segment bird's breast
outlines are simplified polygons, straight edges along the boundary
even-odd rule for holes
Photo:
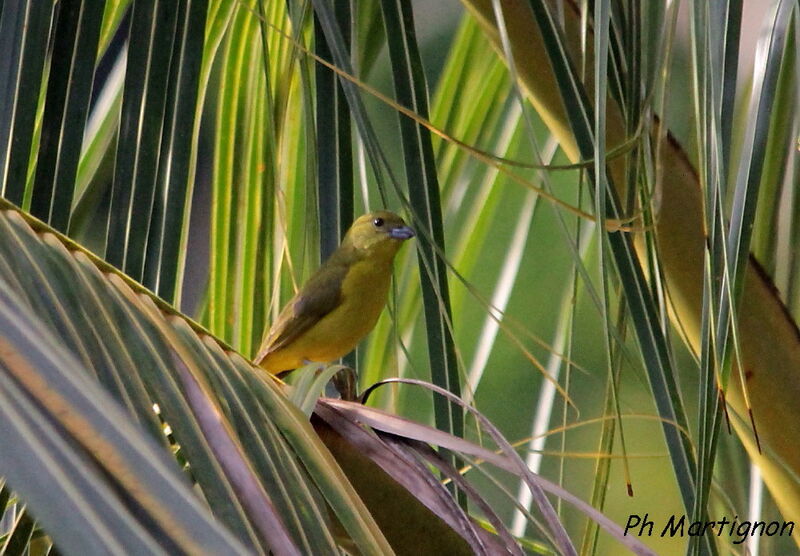
[[[386,302],[391,279],[391,265],[375,265],[374,262],[360,261],[353,264],[341,284],[340,304],[332,311],[326,315],[293,346],[293,350],[304,353],[302,358],[313,361],[329,361],[337,359],[353,350],[360,340],[371,331],[379,317]]]
[[[343,280],[341,291],[342,302],[337,311],[341,311],[338,317],[348,322],[358,335],[356,343],[371,330],[385,305],[391,280],[391,265],[375,265],[374,262],[361,261],[354,264]]]

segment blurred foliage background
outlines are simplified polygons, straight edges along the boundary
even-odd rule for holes
[[[417,241],[398,255],[391,301],[374,331],[344,363],[357,369],[361,390],[391,376],[427,380],[463,397],[517,445],[529,468],[558,483],[622,526],[633,513],[663,525],[672,514],[701,519],[799,520],[800,452],[791,439],[800,435],[798,295],[798,11],[789,1],[678,2],[517,0],[446,2],[183,0],[173,3],[132,0],[5,1],[0,4],[0,165],[4,214],[20,211],[35,235],[11,216],[4,226],[0,333],[10,353],[25,353],[23,338],[40,339],[28,362],[46,382],[68,371],[105,389],[96,408],[70,389],[59,392],[92,433],[115,446],[109,461],[32,386],[9,354],[3,357],[5,412],[1,534],[7,551],[52,550],[49,537],[74,551],[74,529],[92,529],[100,547],[108,530],[125,530],[143,546],[192,551],[181,534],[211,522],[207,548],[331,550],[346,545],[335,526],[319,517],[331,506],[358,551],[381,553],[391,532],[359,506],[301,412],[287,409],[282,392],[246,364],[276,313],[337,243],[355,215],[382,207],[402,213],[418,232]],[[134,460],[125,446],[145,446],[138,429],[113,432],[98,415],[124,411],[178,456],[186,484],[154,448],[140,456],[169,475],[178,502],[162,506],[129,494],[109,503],[128,525],[100,520],[91,511],[75,522],[60,522],[74,507],[114,498],[115,489],[154,495],[165,487],[142,474],[130,483],[112,478]],[[530,516],[531,492],[515,473],[493,473],[480,465],[464,474],[528,551],[565,551],[556,534]],[[421,387],[381,385],[368,404],[483,444],[487,438],[474,419]],[[640,539],[657,553],[795,553],[796,537],[665,538],[656,535]],[[259,492],[283,514],[297,505],[291,526],[259,525],[263,500],[247,501],[220,454],[226,447],[202,417],[215,409]],[[617,554],[619,540],[597,530],[594,520],[553,498],[559,520],[580,553]],[[46,422],[74,453],[36,444],[39,433],[25,422]],[[80,464],[60,477],[61,458],[87,460],[94,491],[83,485]],[[79,263],[72,275],[61,269],[54,243],[64,243]],[[203,504],[182,503],[189,484],[203,494]],[[57,489],[75,493],[46,509]],[[193,379],[209,403],[191,400]],[[20,313],[27,328],[14,336],[12,324]],[[145,288],[160,297],[157,316]],[[72,295],[63,275],[81,284]],[[287,460],[293,477],[281,484]],[[163,425],[176,433],[165,443]]]

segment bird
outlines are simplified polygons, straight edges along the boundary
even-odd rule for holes
[[[337,249],[312,275],[300,290],[284,307],[262,342],[254,363],[272,374],[280,374],[313,362],[329,363],[349,353],[374,327],[386,303],[392,275],[393,260],[405,241],[416,236],[415,231],[398,215],[388,211],[375,211],[361,216],[355,220]]]

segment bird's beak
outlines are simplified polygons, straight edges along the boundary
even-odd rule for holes
[[[402,240],[406,240],[415,237],[415,232],[411,227],[407,226],[400,226],[395,228],[394,228],[389,232],[389,236],[394,239]]]

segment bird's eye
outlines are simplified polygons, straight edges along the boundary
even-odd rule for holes
[[[384,224],[384,220],[381,218],[375,218],[373,221],[374,226],[378,228],[382,227]]]

